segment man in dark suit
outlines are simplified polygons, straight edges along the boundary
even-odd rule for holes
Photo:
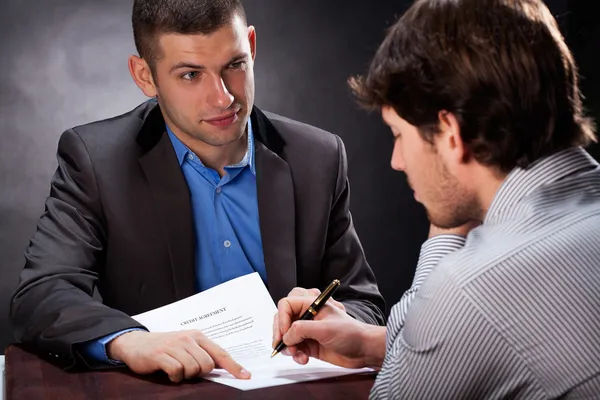
[[[148,333],[131,316],[184,298],[247,273],[258,272],[276,301],[289,294],[310,296],[315,292],[300,287],[323,287],[336,277],[343,283],[335,295],[350,316],[369,324],[382,324],[384,303],[351,222],[345,150],[339,137],[307,125],[263,112],[254,106],[253,66],[256,46],[255,29],[247,26],[242,5],[236,0],[135,0],[133,11],[133,29],[139,55],[129,58],[129,69],[136,83],[151,100],[125,115],[71,129],[62,134],[58,148],[58,164],[44,212],[26,253],[26,264],[12,302],[11,314],[18,340],[30,343],[70,367],[77,364],[97,368],[124,363],[138,374],[164,370],[174,382],[206,373],[217,365],[244,379],[249,375],[230,356],[199,332]],[[92,297],[96,286],[103,299],[103,305]]]

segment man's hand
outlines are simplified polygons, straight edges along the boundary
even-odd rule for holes
[[[358,321],[346,314],[344,306],[340,303],[331,298],[327,302],[312,321],[296,321],[310,306],[319,293],[317,289],[308,290],[297,288],[291,291],[289,296],[279,301],[278,306],[278,311],[274,318],[273,347],[282,338],[287,347],[282,353],[293,356],[294,360],[300,364],[305,364],[309,361],[309,357],[320,359],[342,367],[357,368],[368,366],[381,366],[385,352],[385,328],[369,325]]]
[[[458,227],[446,229],[441,228],[431,224],[429,233],[428,238],[431,238],[439,235],[446,234],[452,234],[461,236],[466,237],[471,230],[481,225],[481,221],[472,221]]]
[[[134,331],[123,334],[110,342],[107,346],[107,354],[110,359],[124,362],[131,370],[139,374],[147,374],[161,370],[167,373],[172,382],[178,382],[208,373],[215,368],[223,368],[236,377],[242,379],[250,379],[250,374],[242,366],[235,362],[229,354],[199,331],[195,330],[163,333],[152,333],[141,331]]]

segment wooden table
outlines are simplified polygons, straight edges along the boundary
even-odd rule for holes
[[[374,374],[353,375],[336,378],[247,391],[243,391],[223,385],[199,379],[179,384],[170,383],[166,374],[155,374],[147,376],[138,376],[125,369],[104,371],[66,372],[57,366],[22,347],[13,345],[8,347],[5,353],[6,359],[6,400],[23,400],[46,399],[50,400],[111,399],[215,399],[223,400],[236,399],[282,399],[286,400],[299,399],[321,399],[325,400],[346,399],[367,399],[375,378]]]

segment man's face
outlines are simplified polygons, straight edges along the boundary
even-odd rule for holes
[[[424,140],[419,133],[417,128],[403,119],[390,107],[383,107],[382,116],[386,124],[390,126],[395,139],[391,163],[393,169],[405,172],[410,186],[414,191],[415,199],[425,206],[431,223],[441,228],[448,229],[460,226],[472,220],[479,207],[476,197],[466,186],[450,173],[436,147],[436,143],[432,144]]]
[[[255,33],[253,28],[246,25],[242,19],[236,16],[232,19],[231,23],[208,35],[165,34],[160,36],[158,44],[162,56],[155,61],[154,75],[158,100],[168,125],[176,133],[182,134],[184,138],[199,140],[211,146],[223,146],[240,139],[244,134],[254,101],[254,83],[253,66],[255,47]]]

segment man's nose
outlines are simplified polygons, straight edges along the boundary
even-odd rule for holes
[[[234,101],[234,97],[229,91],[222,77],[215,77],[212,81],[210,89],[209,98],[209,105],[215,108],[222,109],[226,109],[230,107]]]

